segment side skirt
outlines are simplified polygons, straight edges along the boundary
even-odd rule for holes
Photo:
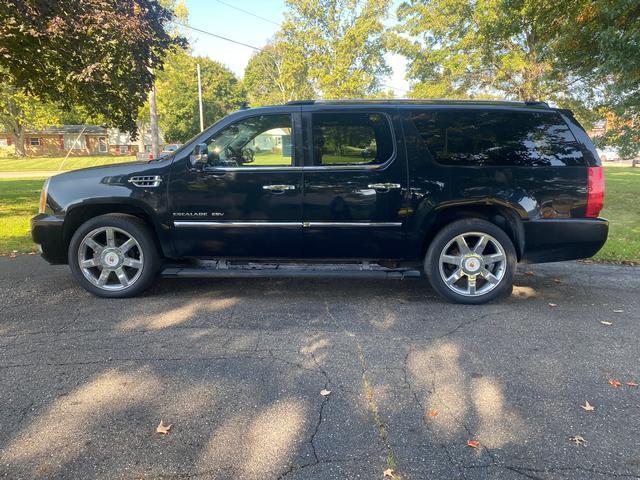
[[[168,264],[161,272],[162,277],[211,278],[269,277],[292,278],[310,277],[331,278],[376,278],[393,279],[416,278],[423,276],[419,269],[401,267],[393,268],[388,268],[373,262],[325,263],[289,263],[233,262],[225,260],[201,260],[186,264]]]

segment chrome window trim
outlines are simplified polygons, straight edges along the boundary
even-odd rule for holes
[[[306,228],[317,227],[398,227],[402,226],[402,222],[305,222],[274,222],[252,221],[237,222],[235,221],[173,221],[174,227],[180,228],[181,227],[219,228],[230,227],[236,228],[259,227],[302,227]]]

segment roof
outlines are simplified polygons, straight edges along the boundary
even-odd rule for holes
[[[39,129],[27,130],[27,133],[50,134],[79,134],[82,132],[85,134],[100,134],[107,135],[107,128],[102,126],[90,125],[61,125],[59,126],[49,126]]]
[[[344,100],[296,100],[287,102],[287,105],[352,105],[356,104],[389,105],[484,105],[522,107],[535,107],[550,108],[546,102],[540,101],[518,101],[496,100],[475,100],[471,99],[467,100],[447,99],[346,99]]]

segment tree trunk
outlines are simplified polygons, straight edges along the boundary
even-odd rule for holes
[[[13,136],[15,147],[15,155],[18,157],[26,157],[25,142],[25,128],[20,128],[13,132]]]

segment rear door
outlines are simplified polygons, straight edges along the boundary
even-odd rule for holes
[[[303,174],[303,220],[304,256],[310,258],[367,258],[398,259],[403,257],[404,221],[406,216],[407,174],[406,160],[402,140],[402,130],[394,108],[369,109],[360,107],[311,106],[303,109],[303,126],[305,137],[305,164]]]

